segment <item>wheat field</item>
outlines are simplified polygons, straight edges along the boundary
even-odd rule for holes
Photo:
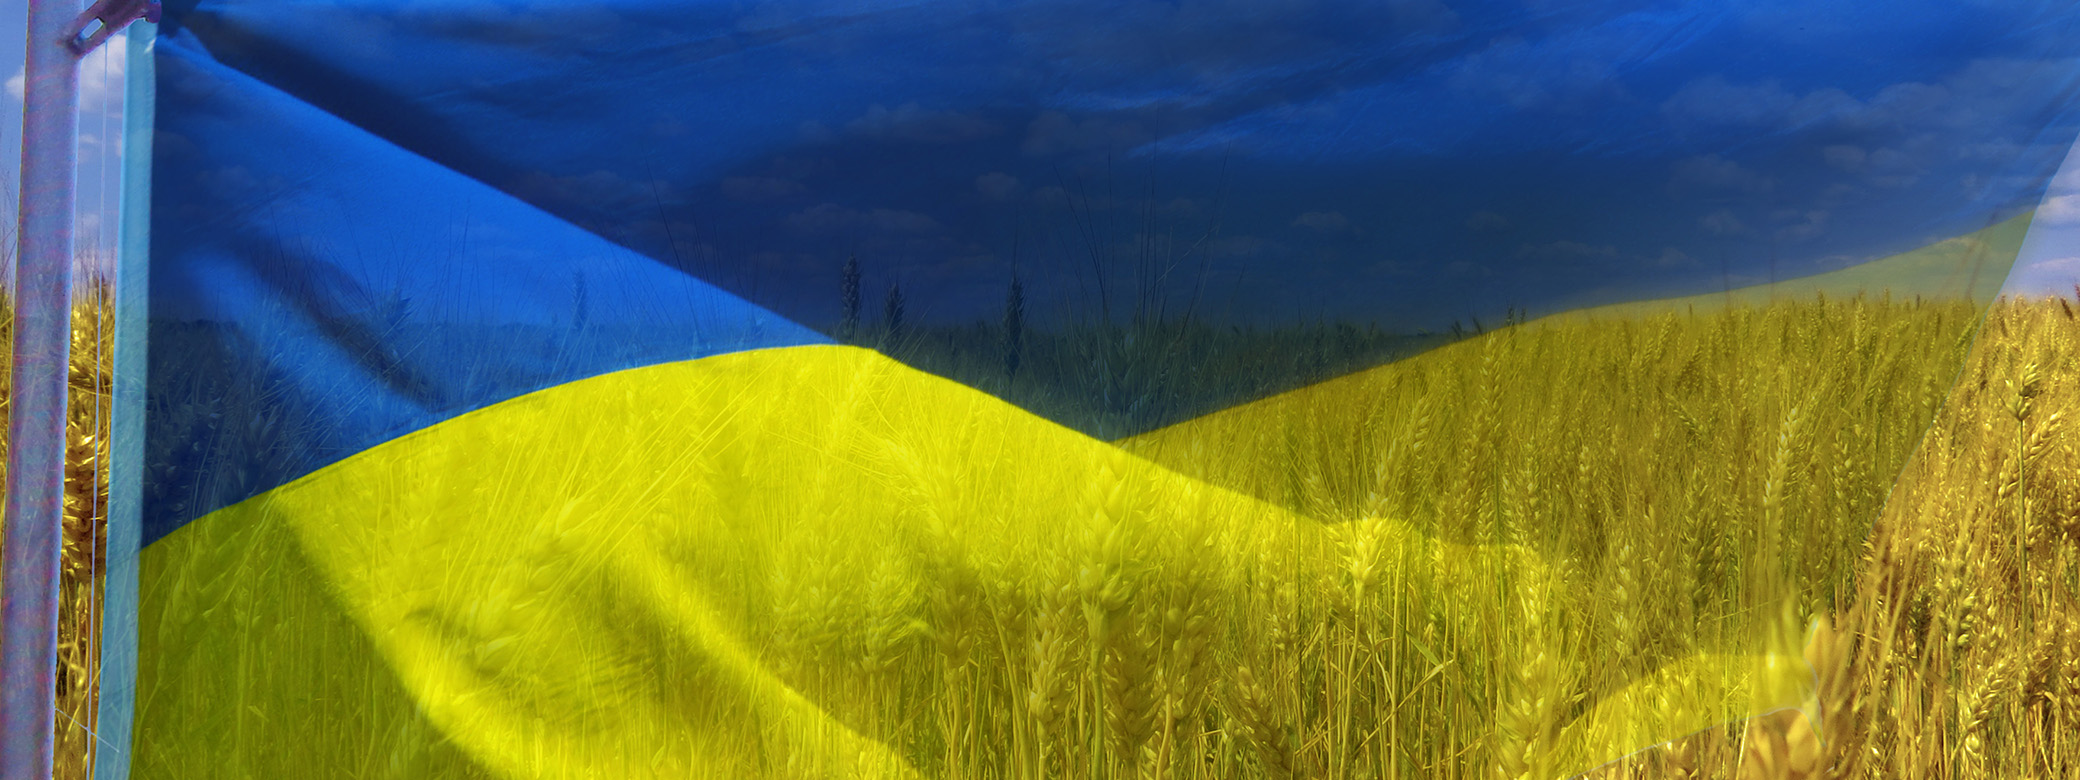
[[[892,546],[915,554],[876,562],[796,545],[780,600],[751,617],[759,662],[835,719],[889,747],[910,775],[951,778],[1614,777],[1863,778],[2072,777],[2080,773],[2080,466],[2068,411],[2080,404],[2080,324],[2069,301],[1898,301],[1883,297],[1797,299],[1713,312],[1527,322],[1412,358],[1118,442],[1146,465],[1254,497],[1314,524],[1294,532],[1210,532],[1135,525],[1165,493],[1138,489],[1141,466],[1108,471],[1064,500],[1059,545],[1011,549],[929,538]],[[60,777],[86,777],[96,630],[91,615],[107,419],[106,287],[87,284],[76,327],[60,681]],[[909,501],[946,528],[990,507],[964,503],[949,466],[914,462]]]
[[[57,676],[56,752],[58,777],[89,777],[86,766],[91,755],[98,674],[100,623],[100,574],[103,570],[107,503],[107,475],[114,326],[113,287],[90,277],[77,286],[72,319],[66,441],[66,466],[60,582],[59,665]],[[0,343],[8,346],[0,355],[0,409],[8,409],[11,393],[4,392],[12,376],[13,306],[0,296]],[[4,452],[7,430],[0,426],[0,452]],[[6,462],[0,458],[0,480],[4,480]],[[4,501],[4,487],[0,487],[0,501]]]
[[[2076,770],[2073,637],[2074,479],[2080,472],[2057,411],[2073,403],[2077,326],[2069,302],[2053,299],[1997,303],[1976,345],[1972,305],[1822,299],[1700,316],[1536,324],[1368,373],[1126,443],[1184,471],[1331,519],[1395,512],[1455,539],[1524,542],[1583,568],[1571,622],[1587,627],[1583,657],[1621,658],[1601,668],[1621,680],[1675,651],[1757,633],[1738,617],[1788,607],[1808,632],[1807,655],[1821,672],[1822,695],[1808,707],[1832,740],[1814,735],[1805,717],[1777,717],[1707,733],[1604,771],[1651,777],[2066,777]],[[1553,728],[1519,708],[1504,708],[1487,733],[1496,746]],[[1514,748],[1499,749],[1491,760],[1501,776],[1523,776]],[[1241,458],[1205,458],[1207,450],[1248,453]],[[1954,655],[1978,641],[1970,663]],[[1930,652],[1944,637],[1965,643]]]
[[[2073,777],[2080,773],[2080,547],[2080,468],[2069,420],[2080,382],[2080,321],[2070,301],[2051,299],[2002,301],[1994,307],[1947,403],[1895,489],[1860,555],[1852,596],[1814,626],[1804,652],[1820,678],[1814,710],[1822,716],[1817,734],[1804,720],[1770,718],[1701,735],[1684,743],[1643,753],[1604,771],[1599,777],[1881,778]]]

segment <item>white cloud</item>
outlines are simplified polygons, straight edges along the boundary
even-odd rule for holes
[[[824,124],[814,121],[805,121],[798,126],[797,135],[803,143],[812,145],[828,143],[836,139],[838,135]]]
[[[1824,148],[1822,152],[1824,160],[1830,167],[1849,172],[1855,172],[1861,169],[1868,158],[1868,154],[1863,148],[1852,145],[1832,145]]]
[[[2055,196],[2069,194],[2080,193],[2080,166],[2072,166],[2057,175],[2050,183],[2048,194]]]
[[[2038,261],[2027,266],[2032,272],[2051,273],[2065,273],[2080,277],[2080,256],[2069,256]]]
[[[1029,127],[1021,149],[1028,155],[1042,155],[1066,152],[1108,151],[1119,152],[1133,149],[1153,140],[1154,135],[1138,123],[1131,121],[1120,121],[1102,117],[1088,118],[1080,122],[1059,111],[1047,111],[1036,117]]]
[[[2069,295],[2080,290],[2080,256],[2057,256],[2026,263],[2012,273],[2003,289],[2005,293],[2023,295]]]
[[[2049,150],[2029,140],[2040,130],[2023,117],[2036,116],[2041,106],[2065,101],[2064,90],[2080,60],[2066,59],[1983,59],[1970,61],[1934,79],[1900,82],[1869,92],[1850,94],[1834,86],[1794,91],[1777,82],[1736,83],[1717,75],[1698,78],[1678,90],[1661,105],[1662,115],[1675,127],[1793,133],[1820,130],[1832,135],[1863,139],[1823,148],[1823,162],[1834,168],[1864,177],[1857,183],[1886,189],[1918,184],[1936,166],[1963,161],[1985,167],[2010,164]]]
[[[1957,159],[1981,162],[2003,163],[2017,158],[2028,152],[2028,147],[2009,139],[1998,139],[1984,142],[1963,145],[1956,150]]]
[[[1693,190],[1732,191],[1754,194],[1770,191],[1775,185],[1774,179],[1713,154],[1684,159],[1676,164],[1669,186],[1671,192],[1681,192]]]
[[[820,172],[829,167],[831,161],[826,158],[808,158],[782,155],[773,159],[771,169],[776,175],[797,180],[805,179]]]
[[[1496,212],[1484,210],[1470,216],[1465,223],[1468,229],[1478,233],[1496,233],[1505,232],[1510,229],[1510,223],[1508,219]]]
[[[1349,220],[1340,212],[1309,212],[1298,215],[1292,222],[1293,226],[1306,228],[1323,232],[1332,232],[1346,230],[1349,226]]]
[[[78,88],[83,122],[97,121],[105,114],[112,122],[121,116],[126,61],[127,32],[119,32],[112,36],[101,46],[80,62]],[[26,99],[26,69],[18,69],[16,73],[5,81],[5,90],[17,103]]]
[[[1593,99],[1619,92],[1611,63],[1580,55],[1587,49],[1553,44],[1550,40],[1532,43],[1518,37],[1504,37],[1491,42],[1487,49],[1465,57],[1457,63],[1448,82],[1453,89],[1495,99],[1519,111],[1577,107]]]
[[[872,105],[864,114],[845,125],[849,132],[875,139],[934,144],[959,143],[993,135],[1000,131],[997,125],[986,120],[949,111],[923,109],[917,102],[907,102],[892,109],[878,103]]]
[[[1791,241],[1801,241],[1818,236],[1823,232],[1830,217],[1830,212],[1822,210],[1812,210],[1796,215],[1797,221],[1778,230],[1777,234],[1780,239]]]
[[[1729,236],[1747,234],[1750,230],[1747,225],[1735,214],[1729,209],[1720,209],[1700,219],[1700,226],[1706,233],[1717,236]]]
[[[650,125],[648,132],[653,136],[663,138],[676,138],[681,137],[688,133],[692,128],[685,120],[675,117],[666,117]]]
[[[1227,257],[1243,257],[1256,255],[1277,248],[1277,245],[1254,236],[1240,235],[1218,238],[1209,242],[1208,249],[1211,254]]]
[[[977,191],[986,198],[998,201],[1007,200],[1016,196],[1022,188],[1019,178],[1003,172],[990,172],[977,177],[975,184]]]
[[[1193,217],[1199,215],[1202,210],[1200,202],[1190,198],[1178,197],[1158,207],[1157,211],[1165,216],[1178,217]]]
[[[1391,0],[1387,5],[1395,22],[1404,29],[1441,31],[1456,28],[1461,19],[1447,4],[1434,0]]]
[[[102,45],[80,62],[79,71],[80,102],[84,119],[96,112],[107,110],[111,116],[120,117],[126,61],[127,32],[119,32],[112,36]]]
[[[1870,152],[1868,159],[1868,166],[1871,172],[1870,181],[1877,186],[1890,187],[1901,187],[1910,186],[1921,179],[1922,169],[1917,163],[1916,157],[1899,149],[1883,148]]]
[[[1665,268],[1692,268],[1701,265],[1697,259],[1674,247],[1666,247],[1654,261],[1657,266]]]
[[[1478,276],[1485,277],[1493,275],[1492,269],[1485,265],[1474,263],[1470,261],[1461,260],[1448,263],[1445,267],[1445,271],[1449,274],[1457,276]]]
[[[1592,246],[1581,242],[1569,240],[1559,240],[1547,244],[1535,246],[1527,243],[1520,246],[1517,255],[1521,257],[1531,257],[1549,260],[1574,260],[1588,258],[1615,258],[1619,254],[1613,245]]]
[[[918,212],[889,209],[858,210],[830,203],[824,203],[786,217],[788,224],[795,229],[816,232],[826,232],[865,229],[887,233],[928,233],[937,231],[941,225],[930,216]]]
[[[734,200],[755,202],[781,199],[804,193],[807,189],[801,183],[788,179],[772,177],[728,177],[721,181],[720,186],[726,196]]]
[[[2041,225],[2052,226],[2071,226],[2080,225],[2080,194],[2065,194],[2048,198],[2038,210],[2034,222]]]
[[[1796,126],[1854,113],[1864,106],[1840,89],[1827,88],[1800,95],[1790,92],[1774,81],[1743,85],[1731,83],[1720,75],[1711,75],[1689,82],[1661,105],[1662,114],[1674,122],[1697,125],[1726,125],[1751,127]]]

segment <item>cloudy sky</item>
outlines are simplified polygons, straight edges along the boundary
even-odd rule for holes
[[[1206,0],[850,3],[802,0],[671,5],[650,0],[458,2],[195,0],[169,4],[214,58],[358,128],[637,251],[679,264],[783,314],[820,328],[836,320],[838,267],[857,254],[871,295],[899,282],[921,316],[960,321],[992,315],[1015,263],[1043,313],[1127,308],[1138,292],[1239,322],[1348,317],[1412,329],[1524,306],[1539,311],[1638,297],[1700,292],[1825,271],[1965,233],[2039,204],[2080,130],[2080,11],[2038,2],[1904,2],[1868,11],[1771,0],[1723,3]],[[2080,174],[2069,172],[2050,190],[2020,285],[2064,289],[2080,275]],[[81,172],[82,226],[97,228],[119,93],[120,57],[87,62]],[[8,145],[20,139],[18,76],[0,116]],[[24,0],[0,0],[0,15],[19,21]],[[19,70],[18,33],[0,51]]]
[[[2070,156],[2051,184],[2014,271],[2005,289],[2010,293],[2035,296],[2048,294],[2080,297],[2080,159]]]

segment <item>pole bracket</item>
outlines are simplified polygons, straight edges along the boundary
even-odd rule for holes
[[[112,35],[140,19],[156,24],[161,18],[161,4],[159,0],[98,0],[69,25],[66,31],[65,43],[75,56],[84,56],[100,46]]]

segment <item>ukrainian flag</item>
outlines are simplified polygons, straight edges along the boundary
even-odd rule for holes
[[[1238,669],[1227,648],[1290,642],[1296,655],[1324,652],[1278,614],[1342,614],[1373,649],[1406,646],[1379,690],[1456,713],[1408,713],[1394,741],[1444,722],[1492,724],[1508,706],[1487,669],[1522,668],[1518,648],[1470,639],[1481,605],[1577,599],[1557,584],[1572,576],[1525,545],[1447,538],[1409,518],[1327,510],[1240,475],[1278,407],[1245,403],[1318,377],[1290,373],[1175,408],[1112,419],[1059,411],[1038,400],[998,396],[840,337],[838,260],[861,245],[909,259],[910,322],[1003,309],[990,280],[1025,272],[1035,291],[1086,285],[1123,321],[1133,283],[1165,270],[1112,265],[1072,278],[974,236],[1017,234],[983,204],[1052,196],[1095,222],[1134,217],[1076,175],[1110,155],[1181,160],[1179,180],[1248,184],[1238,203],[1294,202],[1265,224],[1292,237],[1228,241],[1206,262],[1259,301],[1232,307],[1238,340],[1252,317],[1282,317],[1306,302],[1361,311],[1353,279],[1395,283],[1400,265],[1355,259],[1385,230],[1332,206],[1304,205],[1306,187],[1375,192],[1349,174],[1407,170],[1410,182],[1460,154],[1480,175],[1454,176],[1434,200],[1473,204],[1442,221],[1503,263],[1586,263],[1599,283],[1563,288],[1519,280],[1544,310],[1732,284],[1658,237],[1650,251],[1533,234],[1544,218],[1513,200],[1493,171],[1543,171],[1558,221],[1788,240],[1854,219],[1735,211],[1793,189],[1806,166],[1885,172],[1887,151],[1795,135],[1819,92],[1757,69],[1712,81],[1650,69],[1739,45],[1751,20],[1699,9],[1602,8],[1592,20],[1489,4],[1335,4],[1296,14],[1277,5],[636,0],[187,0],[169,4],[150,62],[156,74],[143,547],[132,771],[145,778],[1205,776],[1215,759],[1178,754],[1228,739],[1226,760],[1275,776],[1281,750],[1309,749],[1249,719],[1337,684],[1331,671]],[[1547,777],[1585,770],[1632,750],[1807,699],[1811,672],[1798,657],[1798,636],[1698,649],[1602,691],[1589,682],[1598,660],[1555,649],[1555,689],[1572,698],[1542,749]],[[1579,67],[1584,76],[1497,99],[1580,120],[1550,130],[1566,149],[1527,146],[1485,107],[1351,163],[1326,155],[1420,113],[1433,88],[1472,94],[1510,83],[1494,68]],[[2038,136],[2071,140],[2062,108],[2040,95],[2002,116],[2034,134],[1979,161],[1989,195],[1912,212],[1957,235],[2043,191]],[[1629,98],[1588,83],[1643,68],[1667,120],[1695,136],[1627,138]],[[1595,164],[1631,172],[1649,193],[1596,205],[1631,210],[1621,217],[1569,214],[1566,193],[1617,186]],[[1740,132],[1807,147],[1719,143],[1730,93],[1791,123]],[[1307,604],[1277,583],[1390,582],[1356,605]],[[1994,287],[2028,221],[2005,222],[1980,238]],[[1214,208],[1214,198],[1149,199],[1144,214]],[[2070,15],[2018,11],[2012,29],[2071,26]],[[1657,211],[1668,197],[1717,192],[1695,214]],[[906,300],[866,293],[895,332]],[[1414,777],[1416,747],[1376,753]],[[1511,265],[1447,271],[1445,260],[1416,275],[1510,273]],[[1364,201],[1422,217],[1423,198]],[[1490,33],[1525,28],[1553,34],[1515,45]],[[1971,47],[2012,30],[1960,27]],[[1141,300],[1150,311],[1187,308],[1165,292]],[[1133,446],[1106,441],[1183,422]],[[1597,71],[1573,54],[1616,52]],[[1488,736],[1451,744],[1488,756]],[[2067,94],[2071,68],[2040,88]],[[1966,59],[1903,59],[1902,70]]]

